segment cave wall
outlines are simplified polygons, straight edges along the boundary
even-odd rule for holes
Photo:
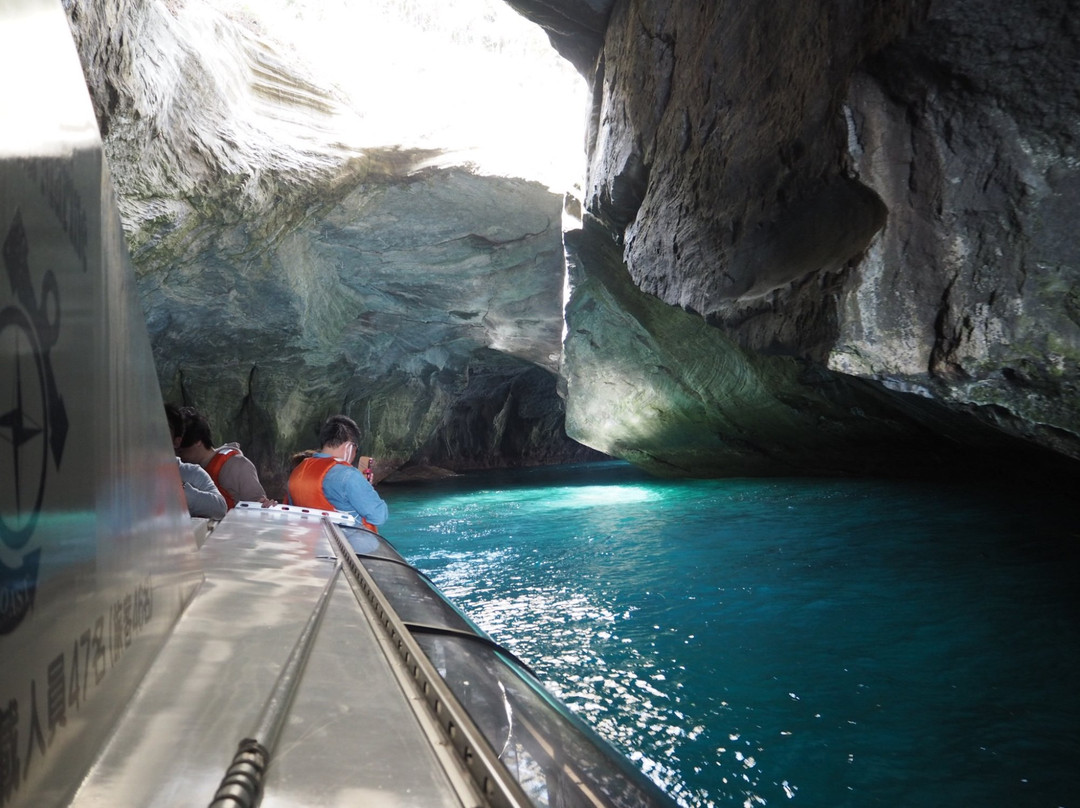
[[[1077,3],[1028,2],[996,5],[990,14],[980,3],[934,3],[925,23],[866,63],[849,86],[847,102],[852,120],[854,171],[884,199],[890,211],[890,226],[857,268],[840,301],[840,328],[829,357],[829,367],[928,395],[1010,433],[1074,458],[1080,457],[1080,251],[1072,235],[1074,215],[1080,208],[1080,165],[1076,162],[1080,117],[1080,29]]]
[[[636,452],[642,465],[670,473],[731,473],[741,467],[782,474],[795,461],[803,473],[890,465],[934,468],[941,452],[1006,467],[1018,457],[1080,460],[1080,405],[1078,390],[1080,263],[1070,232],[1077,207],[1080,45],[1075,2],[1002,3],[823,0],[799,4],[618,0],[607,5],[605,33],[587,68],[594,96],[581,227],[567,235],[575,292],[568,310],[564,368],[571,435],[613,454]],[[606,296],[596,294],[622,272],[640,293],[669,305],[617,328],[603,327]],[[630,353],[651,372],[646,403],[628,408],[595,381],[598,368],[621,368]],[[838,440],[820,440],[824,428],[803,422],[800,441],[784,419],[816,412]],[[711,347],[685,337],[684,314],[713,328]],[[686,440],[670,441],[672,419],[692,421],[676,432],[700,435],[708,452]],[[754,368],[760,395],[740,399],[748,375],[731,367]],[[567,56],[581,64],[581,47],[595,38],[585,30]],[[869,390],[878,403],[872,414],[860,398]],[[642,331],[652,334],[653,348],[642,352]],[[768,411],[787,412],[779,421],[757,416]],[[566,26],[551,36],[559,48]]]
[[[125,0],[112,3],[66,3],[115,181],[165,400],[196,406],[208,415],[216,441],[237,440],[255,462],[270,495],[281,496],[291,453],[313,446],[324,417],[342,411],[360,423],[380,480],[410,465],[436,462],[449,469],[566,461],[598,455],[566,437],[557,386],[563,278],[562,196],[535,182],[485,175],[441,158],[440,152],[361,142],[355,113],[324,78],[311,75],[295,54],[263,33],[251,20],[226,16],[204,1]]]
[[[247,442],[265,473],[279,473],[290,451],[309,445],[323,415],[345,410],[364,425],[387,470],[411,461],[483,464],[577,458],[582,444],[664,474],[868,473],[1043,463],[1073,474],[1080,456],[1078,255],[1070,227],[1077,203],[1080,48],[1075,1],[1033,0],[989,6],[968,0],[817,0],[796,4],[630,0],[507,0],[548,31],[552,44],[586,76],[593,90],[577,226],[561,224],[563,199],[534,184],[438,165],[439,153],[358,145],[339,136],[348,108],[251,26],[211,13],[201,0],[68,3],[68,9],[105,138],[166,396],[202,406],[226,437]]]

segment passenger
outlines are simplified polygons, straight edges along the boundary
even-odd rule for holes
[[[300,456],[288,480],[288,492],[291,503],[301,506],[349,513],[366,527],[374,530],[386,521],[388,514],[387,504],[377,494],[367,476],[357,466],[370,471],[371,458],[359,455],[360,430],[353,420],[343,415],[334,415],[329,418],[321,429],[319,437],[321,448],[309,456]]]
[[[316,454],[315,450],[308,449],[293,454],[290,459],[290,473],[304,460],[312,457]]]
[[[259,501],[263,507],[275,505],[275,501],[268,498],[252,462],[241,453],[238,443],[227,443],[214,449],[209,424],[207,418],[190,406],[180,410],[184,420],[184,432],[178,448],[178,455],[186,462],[196,463],[206,470],[224,496],[229,509],[234,508],[238,501]]]
[[[229,509],[225,499],[207,472],[200,466],[194,463],[188,463],[177,457],[177,463],[190,516],[218,520],[223,519]],[[179,446],[183,432],[183,418],[178,407],[172,404],[165,404],[165,410],[173,442],[174,452]]]
[[[361,456],[358,463],[352,464],[359,468],[369,483],[373,481],[374,474],[373,465],[373,458],[366,456]],[[304,460],[315,456],[316,450],[307,449],[293,454],[290,459],[290,472],[294,469]]]

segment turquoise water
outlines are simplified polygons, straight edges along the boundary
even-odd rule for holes
[[[657,481],[619,463],[471,476],[418,487],[383,486],[392,516],[383,533],[485,631],[530,664],[546,685],[684,806],[1080,806],[1080,525],[1078,508],[1008,492],[980,493],[931,485],[869,481],[773,480]]]

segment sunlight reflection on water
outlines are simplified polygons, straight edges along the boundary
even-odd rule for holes
[[[853,482],[616,482],[610,485],[480,486],[474,491],[439,491],[392,500],[394,543],[486,632],[532,666],[546,686],[685,807],[780,804],[796,798],[808,805],[1064,804],[1077,745],[1059,740],[1080,716],[1068,678],[1080,660],[1077,625],[1059,618],[1076,605],[1070,577],[1077,572],[1076,554],[1061,554],[1040,511],[924,488]]]
[[[642,734],[654,739],[647,755],[639,749],[630,756],[644,771],[670,793],[679,791],[678,771],[671,767],[670,759],[677,754],[676,738],[696,737],[703,727],[684,728],[683,716],[667,707],[681,683],[671,686],[653,658],[642,654],[618,632],[622,622],[631,619],[637,608],[629,606],[616,613],[610,605],[573,588],[541,585],[523,580],[524,576],[509,576],[521,586],[510,595],[480,582],[500,573],[513,553],[498,551],[449,560],[433,579],[443,592],[455,602],[468,605],[468,615],[492,637],[513,637],[512,650],[539,671],[564,671],[562,678],[544,680],[551,692],[578,712],[587,715],[603,736],[634,750]],[[604,648],[611,643],[624,645],[613,661]],[[634,715],[633,724],[625,722],[626,715]]]
[[[661,497],[661,493],[640,485],[615,485],[609,486],[583,486],[560,488],[531,488],[507,490],[483,490],[467,495],[455,495],[438,499],[425,507],[425,514],[439,519],[451,513],[471,513],[489,517],[491,509],[504,508],[514,511],[516,516],[527,517],[535,515],[542,518],[554,511],[601,507],[617,507],[623,505],[654,502]],[[446,524],[453,525],[456,520],[447,518]]]

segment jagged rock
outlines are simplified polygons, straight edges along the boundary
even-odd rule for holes
[[[649,347],[611,331],[600,341],[591,318],[613,302],[596,300],[567,309],[567,386],[571,434],[587,444],[661,468],[728,473],[744,468],[782,473],[812,460],[806,450],[820,445],[816,429],[768,417],[774,397],[791,402],[802,415],[818,411],[814,392],[790,373],[763,372],[786,356],[846,390],[858,379],[874,392],[888,434],[917,411],[919,428],[935,429],[941,450],[953,446],[961,457],[1007,436],[1080,460],[1080,308],[1080,252],[1070,234],[1080,186],[1080,95],[1076,90],[1080,43],[1075,4],[1056,2],[995,3],[828,0],[796,4],[620,0],[613,5],[597,65],[584,208],[592,224],[568,239],[582,289],[611,277],[610,244],[638,289],[698,317],[714,328],[711,360],[684,358],[685,326],[649,330]],[[639,367],[640,384],[602,417],[581,393]],[[656,412],[651,395],[658,390],[681,433],[701,438],[661,445],[640,458]],[[843,395],[827,415],[839,447],[868,426]],[[915,439],[894,446],[916,462],[928,443]],[[719,402],[715,384],[734,384],[736,402]],[[733,354],[756,370],[748,377],[730,372]],[[1008,440],[998,465],[1010,463],[1018,444]],[[852,451],[849,469],[863,468],[865,452]],[[831,450],[819,470],[836,469]]]
[[[361,423],[380,478],[406,463],[438,463],[453,469],[527,462],[555,462],[595,454],[565,437],[556,381],[560,350],[563,265],[561,234],[562,197],[531,181],[481,176],[461,167],[438,167],[434,150],[362,147],[341,141],[342,119],[352,114],[271,40],[201,3],[73,4],[68,8],[105,138],[165,399],[195,405],[209,414],[217,438],[239,440],[273,494],[281,494],[290,453],[315,445],[318,425],[330,413],[345,412]]]
[[[566,338],[563,372],[567,399],[566,430],[598,449],[662,476],[851,475],[923,476],[955,473],[961,449],[965,466],[976,471],[998,466],[1001,458],[1023,459],[1028,469],[1053,470],[1061,468],[1049,452],[1034,449],[977,421],[952,412],[933,401],[917,396],[898,397],[863,380],[830,371],[793,356],[766,355],[740,347],[720,329],[635,288],[616,245],[589,231],[600,226],[587,223],[583,230],[567,233],[570,293],[565,314],[574,331]]]
[[[603,44],[607,19],[616,0],[528,0],[505,0],[509,5],[545,29],[553,46],[583,74],[591,73]]]
[[[604,455],[580,444],[559,440],[556,436],[563,433],[564,412],[550,407],[551,375],[539,366],[523,369],[517,361],[508,361],[506,355],[490,350],[486,363],[479,355],[470,369],[468,383],[450,408],[443,425],[431,439],[413,455],[412,463],[437,466],[451,465],[458,470],[489,468],[494,457],[515,458],[518,464],[527,466],[606,459]]]
[[[565,234],[572,281],[560,370],[571,434],[583,443],[667,474],[916,472],[960,457],[986,467],[1015,460],[1080,459],[1080,260],[1071,230],[1078,192],[1080,20],[1068,0],[977,3],[972,0],[816,0],[795,4],[635,0],[507,0],[546,28],[553,44],[589,78],[593,90],[582,228]],[[320,416],[344,408],[369,428],[378,457],[441,466],[451,454],[469,466],[505,448],[541,459],[552,442],[521,443],[520,434],[547,434],[554,409],[517,405],[519,392],[559,367],[561,263],[558,199],[536,186],[429,167],[432,152],[351,147],[330,134],[344,111],[334,98],[251,31],[190,13],[195,3],[160,5],[144,0],[111,10],[103,3],[69,7],[100,113],[167,394],[189,396],[280,465],[283,448],[309,444]],[[215,53],[191,45],[211,34],[228,44]]]
[[[1075,4],[1027,2],[996,5],[991,15],[979,4],[955,1],[935,4],[925,23],[869,61],[853,79],[847,98],[852,117],[854,171],[878,192],[890,210],[890,224],[852,274],[840,302],[839,330],[828,359],[831,367],[927,395],[1005,431],[1074,458],[1080,458],[1080,258],[1073,222],[1080,198],[1080,98],[1075,80],[1080,63],[1080,37]]]
[[[319,421],[332,411],[348,412],[362,424],[371,442],[367,448],[387,471],[402,463],[439,431],[456,429],[447,422],[473,376],[487,372],[491,349],[506,355],[519,374],[532,367],[547,379],[547,409],[560,415],[553,371],[559,355],[562,256],[557,200],[536,184],[476,177],[465,171],[429,171],[393,182],[366,183],[312,219],[298,222],[276,241],[264,245],[242,225],[219,232],[191,266],[172,257],[167,272],[153,273],[170,284],[143,283],[159,372],[172,399],[194,399],[217,413],[241,412],[232,426],[261,444],[297,447],[313,443]],[[471,452],[464,466],[500,463],[495,439],[484,459]],[[500,433],[497,424],[473,422],[472,426]],[[452,454],[439,459],[453,466]]]

